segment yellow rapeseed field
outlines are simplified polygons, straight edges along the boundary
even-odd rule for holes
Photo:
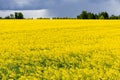
[[[120,21],[118,20],[0,20],[0,80],[54,80],[120,80]]]

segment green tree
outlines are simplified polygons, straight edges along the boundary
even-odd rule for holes
[[[119,18],[117,19],[120,19],[120,15],[119,15],[115,17]]]
[[[99,18],[104,17],[104,19],[109,19],[109,14],[106,12],[102,12],[99,14]]]
[[[94,14],[89,12],[88,14],[87,12],[88,19],[95,19],[95,15]]]
[[[13,19],[14,19],[14,15],[12,14],[10,14],[10,18]]]
[[[0,17],[1,20],[3,18],[1,17]]]
[[[18,19],[18,14],[19,13],[15,12],[15,19]]]
[[[24,19],[24,17],[22,13],[20,11],[19,15],[19,19]]]
[[[98,14],[94,14],[95,18],[95,19],[99,19],[99,18]]]
[[[11,19],[10,16],[6,16],[5,19]]]
[[[103,15],[102,15],[98,18],[101,19],[105,19]]]
[[[82,13],[76,17],[78,18],[76,19],[88,19],[88,16],[87,11],[82,11]]]
[[[110,19],[118,19],[120,17],[113,15],[112,16],[111,14]]]
[[[15,19],[24,19],[24,15],[20,12],[15,12]]]

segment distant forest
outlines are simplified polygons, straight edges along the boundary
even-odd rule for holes
[[[106,12],[101,12],[97,14],[91,13],[92,12],[82,11],[80,14],[75,17],[71,18],[72,17],[57,17],[49,18],[45,18],[41,17],[36,19],[120,19],[120,15],[116,16],[117,15],[111,15],[111,16]],[[24,17],[23,13],[19,12],[15,12],[14,14],[10,14],[10,15],[3,18],[4,17],[0,17],[0,19],[34,19],[32,18],[24,18]]]

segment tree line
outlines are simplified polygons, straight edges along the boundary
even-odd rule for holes
[[[111,16],[106,12],[101,12],[97,14],[91,13],[92,12],[82,11],[80,14],[73,18],[69,17],[59,17],[47,18],[43,18],[41,17],[36,19],[120,19],[120,15],[116,16],[117,15],[111,15]],[[0,19],[25,19],[23,13],[19,12],[15,12],[14,14],[10,14],[9,16],[3,17],[5,18],[0,17]],[[29,19],[34,19],[32,18],[26,18]]]
[[[110,16],[107,12],[103,12],[96,14],[89,12],[85,11],[81,11],[83,12],[81,14],[77,16],[77,19],[120,19],[120,15],[116,16],[117,15],[112,15]]]
[[[9,16],[3,17],[5,18],[0,17],[0,19],[24,19],[24,17],[23,13],[19,12],[15,12],[14,14],[10,14]]]

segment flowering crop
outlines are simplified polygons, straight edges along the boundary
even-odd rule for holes
[[[119,80],[120,78],[120,21],[110,20],[0,20],[0,80],[6,80],[10,79],[19,80]]]

